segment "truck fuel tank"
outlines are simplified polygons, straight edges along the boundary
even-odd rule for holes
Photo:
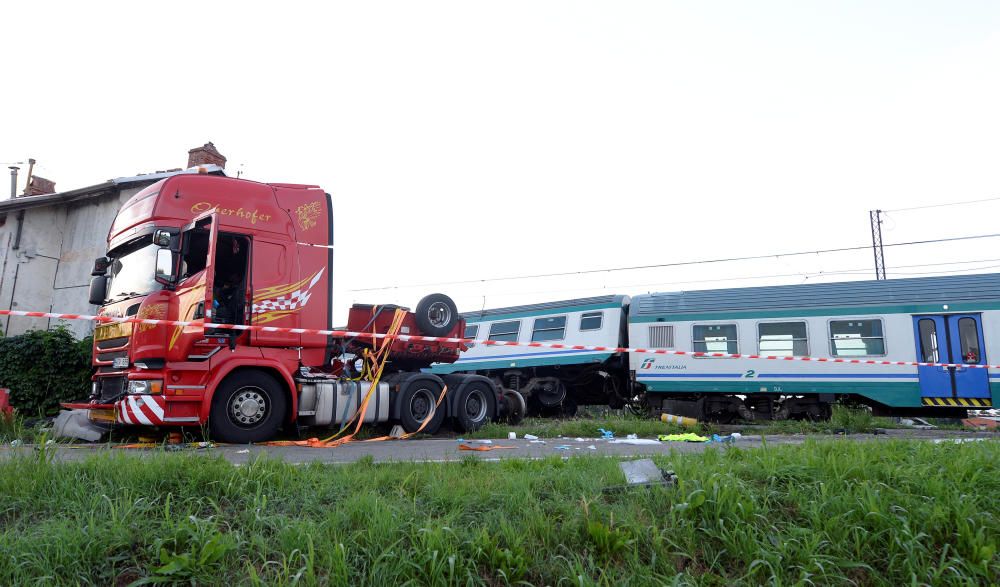
[[[366,381],[300,380],[301,389],[298,407],[298,418],[301,425],[322,427],[334,424],[340,425],[353,419],[364,399],[371,389],[371,383]],[[380,382],[372,393],[363,416],[363,422],[367,424],[384,422],[389,419],[389,384]]]

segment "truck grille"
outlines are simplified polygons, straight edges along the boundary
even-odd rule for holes
[[[109,361],[113,362],[116,358],[128,358],[128,351],[116,351],[118,352],[98,353],[97,359],[101,361]],[[112,365],[103,365],[98,368],[98,373],[104,373],[117,372],[122,370],[121,368],[117,368]]]
[[[99,402],[109,402],[119,399],[123,393],[126,379],[123,377],[109,377],[105,378],[97,378]]]
[[[117,358],[128,358],[128,352],[127,346],[129,342],[129,337],[120,337],[104,340],[96,342],[96,361],[112,363]],[[116,368],[111,364],[99,366],[97,370],[100,373],[107,373],[121,371],[121,368]],[[125,350],[104,350],[107,349],[121,349],[125,346]]]
[[[98,350],[122,347],[128,343],[130,337],[118,337],[120,338],[115,338],[98,341],[96,344]]]

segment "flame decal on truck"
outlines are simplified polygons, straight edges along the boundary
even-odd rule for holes
[[[320,269],[317,273],[296,283],[261,289],[254,296],[252,310],[254,324],[263,324],[277,320],[302,309],[308,302],[311,296],[311,290],[320,280],[325,269]]]

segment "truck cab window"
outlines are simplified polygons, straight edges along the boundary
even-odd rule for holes
[[[214,262],[213,322],[230,324],[246,324],[246,293],[248,282],[249,238],[240,235],[221,234],[218,240]]]
[[[207,264],[207,257],[209,233],[207,229],[201,228],[197,228],[184,232],[183,237],[182,264],[181,269],[181,277],[186,278],[203,270]]]

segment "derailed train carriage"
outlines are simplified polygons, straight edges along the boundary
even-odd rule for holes
[[[573,344],[800,357],[868,359],[959,364],[953,367],[922,367],[615,353],[478,345],[464,352],[455,364],[433,367],[435,371],[485,374],[506,387],[519,390],[538,414],[573,413],[577,404],[606,404],[616,407],[639,400],[651,410],[717,421],[744,419],[828,418],[834,401],[848,401],[870,405],[876,414],[961,417],[970,409],[988,409],[1000,403],[1000,371],[969,366],[988,364],[990,349],[1000,354],[1000,274],[971,275],[727,289],[592,298],[466,313],[467,337],[479,339],[558,342]],[[596,324],[600,314],[600,329],[583,327]]]

